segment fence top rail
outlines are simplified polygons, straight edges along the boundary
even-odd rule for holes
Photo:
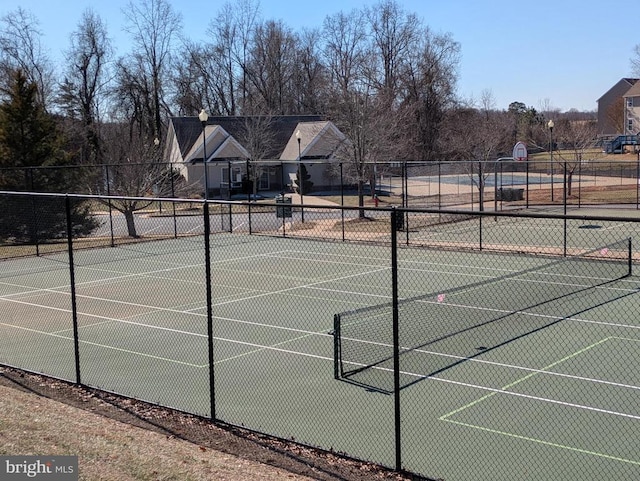
[[[448,165],[480,164],[510,163],[522,165],[540,163],[563,163],[562,157],[553,160],[549,157],[532,158],[525,160],[518,160],[511,157],[497,157],[489,159],[461,159],[455,160],[437,159],[429,160],[409,159],[399,160],[389,159],[357,162],[357,164],[385,167],[405,167]],[[45,165],[0,167],[0,171],[50,170],[61,169],[90,169],[114,167],[124,167],[158,165],[175,166],[192,164],[192,161],[162,161],[153,162],[109,163],[95,164]],[[354,160],[333,158],[329,159],[308,158],[304,157],[300,160],[296,159],[260,159],[256,160],[240,159],[212,159],[206,163],[213,165],[266,164],[275,165],[304,163],[305,164],[324,164],[329,165],[354,164]],[[579,162],[584,165],[624,165],[635,166],[640,163],[640,158],[628,159],[621,159],[599,158],[584,154]],[[572,157],[567,159],[568,164],[579,161]],[[541,153],[549,156],[550,152],[546,151]]]
[[[419,208],[395,206],[364,207],[356,206],[327,205],[317,206],[306,204],[287,203],[287,207],[303,208],[310,211],[321,209],[341,211],[392,212],[434,215],[443,214],[482,218],[487,217],[545,219],[592,221],[630,222],[635,223],[640,221],[640,212],[638,218],[616,215],[597,215],[530,212],[525,210],[509,211],[480,211],[440,208]],[[21,191],[0,191],[0,195],[31,197],[63,198],[105,201],[121,200],[150,202],[203,204],[263,207],[283,207],[277,200],[269,201],[251,202],[244,200],[193,199],[187,198],[154,197],[112,196],[92,194],[54,193]]]

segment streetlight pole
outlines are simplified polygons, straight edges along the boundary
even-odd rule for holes
[[[553,160],[553,133],[554,123],[552,119],[547,124],[549,129],[550,135],[550,163],[551,185],[551,201],[554,202],[554,180],[553,175],[554,171]]]
[[[301,133],[299,129],[298,129],[295,134],[297,140],[298,146],[298,188],[300,197],[301,211],[301,220],[303,224],[304,222],[303,189],[304,182],[302,178],[301,157]]]
[[[198,116],[202,126],[203,144],[203,157],[204,179],[204,196],[205,200],[208,200],[209,189],[208,172],[207,160],[206,149],[206,137],[205,130],[208,118],[207,112],[203,108]]]

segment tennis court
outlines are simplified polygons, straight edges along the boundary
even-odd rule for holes
[[[187,237],[115,247],[73,250],[75,292],[71,288],[68,253],[3,260],[0,273],[0,363],[73,380],[78,370],[83,384],[130,396],[393,467],[396,459],[393,395],[386,389],[390,368],[384,363],[362,371],[360,379],[334,379],[334,315],[390,305],[394,290],[390,246],[220,233],[211,236],[209,294],[203,236]],[[409,248],[397,249],[397,287],[401,306],[400,331],[417,341],[401,356],[402,382],[400,393],[402,468],[434,478],[462,480],[491,479],[632,479],[640,476],[640,333],[639,278],[628,274],[624,245],[595,249],[599,262],[617,267],[610,279],[598,271],[595,282],[586,282],[592,268],[582,271],[579,286],[566,290],[567,280],[549,276],[547,256]],[[367,330],[387,352],[392,325],[387,313]],[[435,330],[442,340],[435,345],[419,341],[420,333]],[[486,313],[504,318],[479,334],[473,323],[487,325]],[[542,269],[543,274],[524,280],[517,273]],[[74,356],[74,327],[78,335],[78,365]]]

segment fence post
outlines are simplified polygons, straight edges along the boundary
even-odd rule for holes
[[[341,325],[341,321],[340,314],[334,314],[334,328],[333,332],[334,340],[334,379],[339,380],[341,375],[340,368],[341,353],[340,352]]]
[[[109,215],[110,229],[111,247],[115,247],[114,234],[113,217],[111,196],[110,189],[109,165],[106,165],[105,168],[106,182],[108,201]]]
[[[31,203],[33,224],[32,229],[32,240],[35,245],[36,251],[36,256],[40,256],[39,244],[38,231],[38,220],[36,204],[35,198],[31,196]],[[35,191],[33,176],[33,168],[28,168],[27,172],[29,173],[30,185],[31,186],[25,190],[32,192],[36,192]]]
[[[396,471],[401,471],[402,467],[401,428],[400,389],[399,330],[398,291],[397,283],[398,279],[397,244],[397,212],[395,206],[391,212],[391,261],[392,283],[393,328],[393,360],[394,382],[394,400],[395,464]]]
[[[636,211],[640,206],[640,150],[638,153],[638,159],[636,162]]]
[[[345,217],[344,212],[345,214],[344,205],[344,187],[343,168],[343,164],[344,163],[340,162],[340,182],[341,186],[340,190],[341,194],[341,221],[342,237],[342,241],[345,242]]]
[[[69,262],[70,284],[72,315],[74,346],[74,354],[75,364],[76,384],[80,385],[81,383],[79,352],[79,334],[77,308],[76,289],[74,263],[73,252],[73,235],[71,213],[70,199],[67,194],[65,197],[65,209],[67,233],[67,241]]]
[[[171,176],[170,174],[171,188],[171,194],[172,200],[176,198],[175,191],[175,183],[174,178],[173,163],[170,163],[170,170]],[[173,225],[174,227],[174,238],[177,239],[177,223],[176,208],[176,204],[175,200],[172,203]]]
[[[213,349],[213,323],[212,300],[211,268],[210,247],[210,228],[209,205],[206,200],[203,207],[204,219],[204,237],[205,259],[205,273],[207,313],[207,328],[208,350],[209,378],[210,406],[211,420],[215,421],[216,417],[215,408],[214,362]]]

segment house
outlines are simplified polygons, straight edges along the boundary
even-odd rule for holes
[[[598,125],[598,133],[603,136],[610,136],[622,134],[621,127],[626,129],[627,125],[624,119],[625,103],[624,96],[636,83],[638,79],[632,78],[622,78],[602,96],[597,100],[598,106],[598,115],[597,119]],[[636,134],[640,128],[636,128]],[[621,126],[624,121],[624,127]]]
[[[333,123],[318,116],[236,117],[209,117],[204,128],[198,117],[171,117],[167,137],[167,160],[176,166],[189,183],[197,183],[204,190],[208,185],[208,196],[229,199],[235,195],[268,191],[275,192],[290,191],[297,180],[300,163],[304,164],[316,190],[330,188],[337,180],[332,178],[331,159],[336,160],[337,151],[346,143],[346,138]]]
[[[624,102],[624,135],[637,135],[640,131],[640,82],[636,82],[633,86],[631,86],[623,96]]]

